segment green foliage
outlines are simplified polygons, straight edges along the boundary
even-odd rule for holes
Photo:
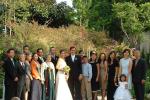
[[[116,46],[114,49],[116,51],[122,53],[122,51],[129,48],[130,47],[125,44],[125,43],[121,43],[121,44]]]
[[[29,6],[30,6],[29,2],[25,1],[27,0],[23,0],[20,2],[16,1],[15,4],[15,17],[17,22],[26,21],[28,21],[29,16],[31,16],[29,10]]]
[[[77,23],[78,24],[81,26],[81,25],[85,25],[87,28],[89,19],[89,14],[90,8],[92,4],[92,0],[73,0],[73,4],[75,8],[75,20]]]
[[[57,28],[64,25],[65,26],[67,26],[72,23],[71,16],[71,15],[73,11],[73,9],[68,6],[64,3],[63,2],[58,4],[54,4],[48,5],[42,2],[43,3],[37,3],[39,4],[30,6],[30,11],[31,15],[30,18],[31,22],[33,20],[38,22],[39,24],[46,25],[53,27],[57,27]]]
[[[13,21],[20,23],[23,22],[31,22],[35,21],[42,25],[45,25],[53,27],[67,26],[73,22],[72,19],[72,17],[73,9],[69,7],[69,6],[64,3],[57,4],[56,5],[55,0],[43,0],[45,1],[37,0],[10,0],[12,1],[7,0],[6,1],[2,1],[0,4],[0,16],[3,15],[3,17],[0,17],[0,23],[2,23],[4,25]],[[5,21],[4,19],[5,17]]]
[[[139,10],[140,8],[140,19],[142,23],[143,23],[146,30],[150,29],[150,3],[143,3],[145,4],[141,4]]]
[[[108,29],[109,25],[111,22],[112,18],[111,3],[107,0],[96,0],[91,7],[89,11],[89,24],[88,22],[89,28],[93,29],[97,31],[99,30],[103,30],[103,31]]]
[[[4,20],[6,9],[7,11],[7,8],[4,4],[0,3],[0,25],[3,24],[4,24]]]
[[[146,60],[147,66],[148,67],[147,70],[146,77],[147,75],[146,80],[145,87],[146,91],[145,89],[146,93],[150,92],[150,51],[149,53],[145,53],[144,48],[142,51],[142,57]]]
[[[141,41],[142,34],[144,29],[143,23],[140,21],[139,16],[140,11],[138,7],[134,4],[136,3],[127,2],[123,2],[125,3],[115,3],[113,6],[113,14],[115,20],[116,18],[119,19],[121,29],[124,34],[125,34],[126,38],[131,45],[132,46],[134,47],[138,45],[139,41]]]
[[[124,29],[128,32],[126,33],[132,34],[136,34],[142,32],[143,28],[143,27],[140,21],[139,20],[139,10],[134,3],[124,2],[126,3],[117,3],[113,5],[114,17],[116,17],[120,19],[121,20],[122,20],[123,25]]]

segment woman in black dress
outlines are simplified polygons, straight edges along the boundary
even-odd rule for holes
[[[107,91],[107,100],[114,100],[114,98],[113,97],[117,87],[116,86],[115,84],[118,78],[115,76],[118,76],[119,69],[118,66],[119,68],[119,63],[116,57],[116,53],[117,52],[114,51],[110,52],[108,59],[108,76]]]
[[[96,52],[92,51],[91,54],[90,64],[92,65],[92,78],[91,83],[92,91],[92,95],[93,99],[91,100],[97,100],[97,92],[99,89],[99,81],[98,83],[99,79],[99,67],[97,61],[97,56]]]

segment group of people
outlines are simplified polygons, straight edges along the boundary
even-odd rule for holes
[[[90,56],[90,60],[81,49],[77,55],[76,52],[77,52],[76,47],[72,46],[69,50],[69,54],[66,53],[66,50],[62,49],[58,57],[56,54],[56,47],[51,47],[49,52],[45,57],[42,48],[38,48],[35,53],[31,53],[28,45],[25,45],[22,52],[16,54],[15,49],[11,48],[12,49],[7,50],[6,55],[3,66],[5,73],[5,100],[47,100],[97,100],[98,92],[100,89],[101,91],[102,100],[105,100],[106,95],[108,100],[131,100],[132,97],[130,91],[133,85],[136,97],[136,100],[144,100],[144,85],[146,77],[146,68],[147,68],[145,60],[141,58],[140,51],[135,49],[132,51],[133,55],[130,54],[130,49],[125,49],[122,54],[123,58],[119,59],[115,51],[111,51],[108,55],[108,57],[106,53],[101,53],[98,55],[95,51],[91,51]],[[70,67],[68,74],[64,70],[66,66]]]

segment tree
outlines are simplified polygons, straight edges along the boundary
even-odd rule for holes
[[[140,20],[144,25],[145,30],[150,30],[150,3],[143,3],[145,4],[141,4],[139,8],[140,10]]]
[[[120,19],[119,20],[121,29],[124,34],[124,35],[128,41],[131,45],[132,46],[134,47],[138,45],[141,39],[143,31],[144,28],[142,23],[140,22],[139,17],[139,12],[140,12],[136,5],[135,4],[135,3],[126,2],[124,3],[115,3],[113,6],[114,18]]]
[[[92,4],[92,0],[73,0],[73,4],[75,8],[75,14],[76,12],[75,16],[76,22],[79,23],[80,26],[84,25],[84,26],[88,27],[89,15],[89,11],[91,7]]]
[[[89,11],[90,12],[89,15],[89,28],[93,29],[97,31],[102,30],[100,31],[104,31],[108,30],[108,28],[111,22],[112,18],[112,13],[111,9],[112,7],[112,3],[108,0],[93,0],[92,5]]]
[[[16,22],[23,22],[21,21],[27,22],[29,17],[31,16],[30,12],[29,11],[30,3],[26,0],[21,0],[21,2],[16,1],[15,4],[15,18]]]

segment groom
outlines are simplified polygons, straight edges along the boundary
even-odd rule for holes
[[[76,48],[74,47],[70,47],[70,56],[67,57],[66,60],[67,65],[71,67],[69,68],[72,70],[70,70],[68,82],[70,90],[71,90],[71,94],[72,94],[74,100],[81,100],[81,89],[80,91],[81,87],[80,81],[82,78],[82,69],[81,64],[82,66],[80,57],[76,55]]]

